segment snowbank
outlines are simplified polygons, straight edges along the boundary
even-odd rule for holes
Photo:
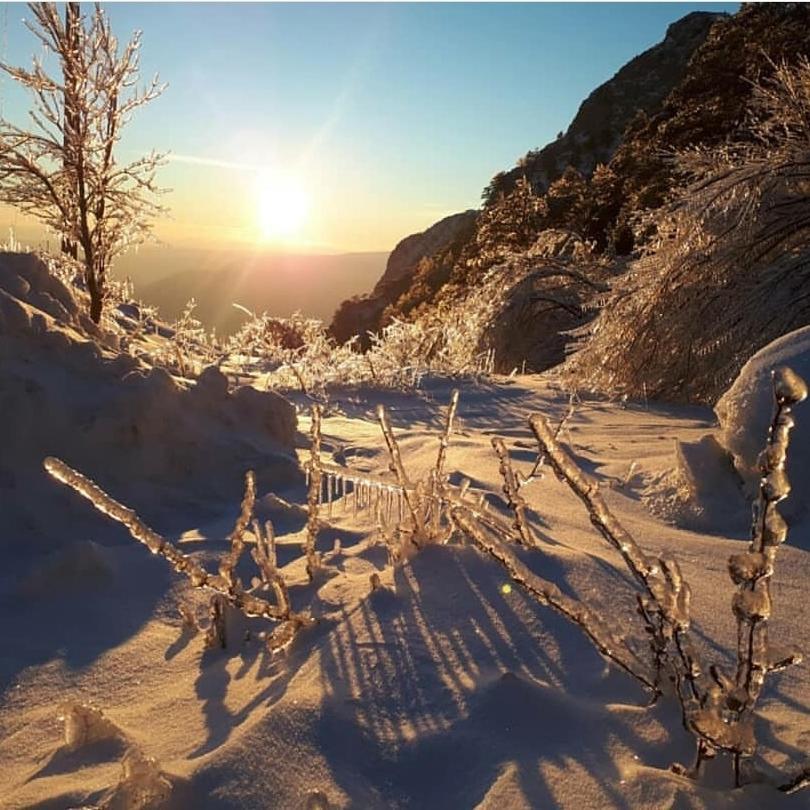
[[[195,508],[209,511],[239,502],[245,470],[255,469],[262,490],[288,485],[300,475],[292,450],[296,428],[295,408],[280,396],[245,386],[230,392],[227,378],[215,368],[207,369],[193,387],[114,349],[117,341],[107,339],[85,318],[71,288],[52,276],[41,260],[32,254],[0,254],[0,424],[4,427],[0,461],[0,547],[18,557],[64,546],[65,526],[71,526],[72,536],[105,541],[123,534],[112,529],[43,472],[42,461],[48,455],[58,456],[97,480],[117,498],[143,513],[144,518],[171,532],[170,516]]]
[[[747,494],[753,495],[758,481],[757,458],[764,445],[773,411],[773,397],[771,379],[771,371],[781,365],[787,365],[806,380],[810,380],[810,326],[785,335],[762,349],[745,364],[736,380],[715,406],[721,429],[720,439],[725,448],[732,454],[736,468],[746,483]],[[810,494],[810,411],[806,405],[798,405],[795,413],[797,425],[792,433],[787,468],[793,491],[780,510],[794,530],[801,524],[807,523]],[[810,539],[807,531],[802,531],[803,540]],[[798,539],[794,536],[790,539],[795,543]]]

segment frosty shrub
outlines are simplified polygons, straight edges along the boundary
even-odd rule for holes
[[[249,617],[260,617],[275,623],[275,629],[264,637],[270,652],[282,650],[289,646],[298,630],[312,623],[310,616],[292,611],[286,584],[276,566],[274,531],[269,523],[262,527],[253,517],[256,493],[254,475],[250,471],[246,476],[246,489],[239,516],[229,537],[230,549],[220,560],[218,574],[210,573],[195,560],[146,525],[134,511],[114,500],[96,484],[58,459],[48,458],[44,462],[46,471],[57,480],[73,489],[92,503],[96,509],[125,526],[133,538],[144,544],[152,553],[164,557],[176,572],[187,577],[192,585],[212,592],[210,611],[212,620],[208,638],[210,644],[228,645],[225,633],[225,605],[229,606]],[[236,571],[237,565],[245,549],[247,530],[252,527],[256,545],[252,555],[260,575],[246,589]]]
[[[288,319],[250,313],[250,318],[225,346],[225,366],[236,374],[258,378],[265,387],[278,390],[299,390],[306,394],[323,397],[331,386],[370,384],[382,388],[409,389],[417,387],[425,374],[470,375],[485,373],[492,367],[487,352],[479,352],[475,346],[476,324],[475,319],[465,321],[460,312],[447,318],[437,316],[413,322],[395,321],[371,336],[371,348],[365,354],[359,350],[356,339],[340,345],[332,338],[320,320],[306,318],[297,312]]]
[[[161,349],[156,350],[150,357],[153,363],[167,367],[183,377],[196,378],[205,366],[217,363],[220,358],[220,348],[215,334],[208,332],[202,323],[195,316],[196,302],[193,298],[188,301],[179,317],[171,326],[170,335]]]
[[[595,481],[582,472],[557,442],[543,416],[532,416],[530,423],[539,444],[558,476],[563,479],[586,506],[592,523],[620,555],[639,584],[638,611],[647,627],[654,680],[652,686],[656,695],[671,680],[681,706],[684,725],[697,739],[697,761],[690,771],[677,767],[682,772],[697,776],[703,761],[721,751],[733,756],[735,780],[738,787],[751,772],[750,761],[755,753],[754,712],[766,675],[801,661],[801,654],[795,649],[776,649],[768,643],[768,623],[771,613],[770,585],[779,546],[786,540],[787,526],[776,505],[791,491],[785,472],[789,435],[793,426],[792,407],[807,397],[807,386],[793,371],[783,367],[774,372],[774,414],[760,462],[761,481],[754,507],[749,551],[729,557],[728,572],[736,587],[731,606],[738,625],[737,665],[735,674],[726,674],[718,664],[707,665],[690,641],[690,590],[675,559],[668,555],[655,559],[646,554],[608,508]],[[780,788],[791,791],[810,782],[810,775],[805,771]]]
[[[614,285],[594,323],[580,334],[580,349],[566,366],[581,386],[621,394],[713,402],[729,385],[747,359],[763,346],[809,321],[810,315],[810,254],[807,246],[810,233],[810,198],[807,193],[807,167],[810,162],[810,64],[805,57],[795,67],[775,66],[772,78],[755,86],[751,114],[735,141],[719,148],[690,150],[677,155],[678,166],[690,181],[674,202],[646,224],[657,232],[646,251]]]
[[[436,465],[427,477],[414,481],[409,476],[384,407],[378,408],[378,417],[390,458],[390,477],[366,475],[321,462],[318,493],[324,492],[331,511],[332,499],[352,500],[355,511],[367,509],[374,515],[393,564],[410,556],[428,543],[447,543],[455,536],[466,537],[504,566],[516,585],[578,626],[604,657],[638,680],[655,700],[672,690],[681,707],[683,725],[696,739],[696,761],[691,768],[673,764],[674,771],[697,778],[704,762],[722,752],[732,758],[736,786],[757,778],[752,759],[757,750],[754,728],[755,709],[766,677],[802,660],[797,649],[778,649],[768,642],[768,623],[771,612],[770,586],[780,545],[786,540],[787,527],[776,506],[791,490],[785,473],[789,434],[793,426],[792,407],[807,397],[807,386],[793,371],[783,367],[773,373],[774,414],[760,462],[762,478],[754,505],[749,549],[730,556],[727,567],[734,587],[730,605],[739,629],[735,673],[725,673],[720,665],[705,661],[691,641],[690,589],[674,556],[650,557],[609,509],[596,482],[581,470],[557,440],[571,411],[555,429],[539,414],[529,420],[540,449],[528,478],[513,469],[505,443],[497,437],[492,442],[503,481],[503,503],[512,516],[511,522],[490,509],[486,497],[470,498],[469,480],[454,488],[443,471],[457,407],[458,393],[454,392],[440,439]],[[582,501],[595,528],[617,552],[637,583],[637,610],[646,631],[641,639],[617,634],[600,611],[563,592],[557,584],[532,572],[510,548],[513,542],[542,553],[542,547],[528,520],[528,506],[520,489],[535,477],[546,462]],[[776,787],[789,793],[810,785],[810,767]]]
[[[64,22],[55,3],[33,3],[28,6],[33,20],[27,24],[49,59],[35,58],[31,70],[0,63],[0,70],[32,95],[28,130],[0,117],[0,199],[38,220],[61,237],[64,252],[81,261],[92,321],[100,323],[106,294],[107,275],[115,258],[150,237],[153,220],[166,211],[157,201],[156,173],[163,157],[154,152],[124,164],[117,146],[124,128],[137,110],[159,96],[164,88],[156,78],[142,87],[138,86],[141,37],[137,32],[122,48],[99,4],[89,18],[82,15],[78,4],[67,4]],[[53,60],[61,69],[61,75],[48,75],[44,66]]]

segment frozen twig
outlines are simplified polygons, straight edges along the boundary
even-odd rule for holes
[[[436,481],[440,483],[444,481],[445,474],[444,471],[447,451],[450,441],[458,406],[459,396],[459,389],[453,389],[445,420],[445,427],[440,437],[440,444],[434,473]]]
[[[164,557],[175,571],[188,577],[192,586],[207,589],[247,616],[263,618],[282,623],[276,631],[288,635],[290,628],[298,628],[308,624],[312,621],[302,614],[296,614],[289,610],[289,605],[274,605],[267,600],[243,589],[235,577],[211,574],[195,561],[145,524],[135,512],[112,498],[91,480],[56,458],[50,457],[44,461],[45,468],[52,477],[71,488],[91,502],[97,510],[125,526],[134,538],[145,545],[154,554]],[[272,642],[273,634],[268,642],[271,649],[275,649]]]
[[[322,410],[320,405],[314,404],[311,410],[311,425],[310,432],[311,444],[310,459],[308,467],[309,484],[307,502],[308,517],[306,527],[306,539],[304,549],[307,559],[306,570],[312,581],[320,567],[320,557],[317,551],[316,544],[319,527],[319,511],[322,495],[323,472],[321,458],[321,424]]]
[[[753,712],[766,676],[770,672],[801,661],[801,653],[792,650],[780,651],[772,649],[768,640],[768,623],[772,607],[770,585],[779,546],[785,542],[788,528],[776,505],[789,494],[790,487],[785,471],[790,431],[794,425],[791,407],[807,398],[807,387],[804,381],[789,368],[780,366],[773,374],[774,412],[765,447],[759,459],[760,483],[758,495],[753,507],[751,538],[748,552],[730,556],[729,571],[732,581],[738,586],[732,605],[738,628],[737,663],[736,676],[726,695],[726,703],[738,722],[744,721]],[[740,758],[744,751],[735,754],[735,773],[738,785],[740,780]]]
[[[390,470],[395,476],[401,490],[412,521],[413,529],[415,536],[422,522],[419,513],[419,506],[415,491],[411,486],[402,462],[400,449],[392,428],[386,411],[383,405],[378,405],[377,410],[378,420],[390,455]],[[415,541],[419,543],[419,538],[415,537]]]
[[[709,690],[700,682],[705,670],[689,640],[688,633],[690,622],[689,610],[691,593],[688,584],[684,582],[677,562],[670,558],[653,559],[645,553],[609,509],[599,490],[598,484],[583,473],[558,442],[547,420],[538,414],[530,417],[530,424],[541,448],[558,476],[565,481],[586,507],[591,521],[610,545],[617,549],[631,572],[644,589],[639,600],[640,613],[651,636],[656,670],[655,684],[659,685],[663,664],[668,660],[673,666],[673,675],[683,711],[684,724],[708,745],[726,748],[738,741],[731,741],[729,729],[714,721],[717,714],[706,703]]]
[[[519,492],[520,486],[518,479],[511,465],[507,449],[503,440],[498,437],[494,437],[491,443],[500,461],[499,471],[503,479],[503,485],[502,490],[506,498],[507,503],[514,513],[514,520],[513,527],[519,542],[528,547],[537,547],[539,543],[530,528],[526,516],[526,502]]]
[[[277,562],[274,531],[271,521],[266,521],[263,528],[255,519],[253,525],[253,533],[256,540],[256,545],[252,552],[252,556],[260,572],[263,584],[268,584],[273,588],[277,603],[287,619],[292,613],[288,588],[286,582],[277,567]]]
[[[518,474],[518,478],[519,488],[522,488],[532,481],[542,477],[542,469],[546,461],[546,453],[540,452],[528,476],[523,477]],[[559,422],[554,432],[554,438],[558,439],[562,432],[567,426],[575,411],[575,403],[579,401],[576,392],[572,392],[569,397],[568,407]]]
[[[244,534],[249,525],[254,511],[256,492],[255,475],[253,471],[247,471],[245,478],[245,494],[240,507],[240,514],[229,537],[231,544],[230,552],[223,557],[219,566],[219,573],[226,581],[231,589],[241,590],[242,585],[238,577],[235,573],[235,568],[244,549]]]
[[[452,510],[452,517],[457,526],[480,547],[503,565],[513,580],[542,604],[548,605],[579,626],[602,654],[654,692],[658,691],[653,673],[627,646],[624,640],[615,636],[596,613],[584,604],[562,593],[557,585],[533,573],[522,563],[508,546],[483,530],[471,514],[462,508],[457,507]]]

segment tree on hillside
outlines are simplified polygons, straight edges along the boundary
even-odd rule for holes
[[[82,260],[92,320],[98,323],[102,314],[108,272],[114,258],[149,237],[153,219],[164,211],[155,198],[160,192],[154,178],[163,156],[154,152],[126,165],[116,160],[115,148],[134,111],[159,96],[165,87],[155,78],[143,88],[138,88],[140,32],[136,32],[122,50],[106,16],[97,4],[89,20],[80,15],[76,4],[68,4],[64,23],[54,3],[29,4],[34,21],[25,24],[61,67],[61,79],[48,74],[41,59],[34,59],[31,70],[0,64],[0,68],[32,94],[33,102],[28,130],[0,118],[0,199],[37,218],[62,237],[63,251]]]
[[[774,65],[772,76],[755,84],[747,117],[732,140],[713,147],[697,147],[676,154],[675,166],[685,175],[685,182],[668,206],[639,220],[637,226],[653,234],[640,258],[614,284],[582,350],[572,357],[569,367],[583,385],[622,393],[711,402],[727,389],[747,359],[771,341],[810,322],[810,60],[801,57],[795,65]]]
[[[497,200],[483,210],[478,218],[476,241],[479,257],[485,264],[510,251],[527,249],[545,225],[548,210],[543,197],[536,195],[528,179],[524,176],[517,180],[514,188],[508,195],[500,194]]]

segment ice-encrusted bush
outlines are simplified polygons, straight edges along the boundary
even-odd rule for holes
[[[735,674],[727,674],[717,663],[707,664],[690,641],[690,588],[673,556],[650,557],[615,517],[600,494],[598,484],[581,470],[557,441],[546,419],[536,414],[529,420],[541,449],[558,476],[564,480],[585,505],[593,525],[618,552],[638,583],[638,611],[649,635],[649,655],[646,661],[626,639],[609,639],[599,628],[597,615],[582,606],[572,610],[554,602],[560,597],[558,589],[543,590],[532,575],[518,569],[493,539],[461,510],[456,511],[456,520],[467,533],[505,564],[519,584],[579,624],[601,652],[633,675],[658,696],[671,681],[681,706],[684,726],[695,736],[698,746],[694,767],[676,769],[697,777],[704,761],[720,752],[732,755],[737,787],[752,777],[752,758],[757,749],[753,716],[766,676],[801,661],[799,650],[774,648],[768,641],[768,623],[772,608],[770,586],[779,547],[787,538],[787,526],[776,505],[791,491],[785,470],[793,406],[807,397],[807,386],[790,368],[782,367],[773,372],[774,409],[765,447],[759,459],[760,483],[754,506],[749,551],[731,555],[727,568],[736,588],[731,601],[738,628],[737,664]],[[788,793],[810,784],[810,769],[804,769],[778,788]]]
[[[506,568],[513,580],[529,594],[575,623],[606,658],[638,680],[655,699],[672,692],[681,706],[683,725],[696,739],[696,761],[690,768],[674,764],[675,771],[697,778],[705,761],[721,753],[732,756],[736,786],[758,777],[752,762],[757,749],[754,727],[755,711],[766,677],[803,660],[796,648],[777,648],[769,643],[768,627],[772,606],[770,587],[779,547],[786,540],[787,526],[777,506],[791,491],[785,469],[793,406],[807,398],[807,386],[791,369],[782,366],[773,373],[773,414],[760,464],[760,485],[754,504],[749,550],[729,556],[728,569],[734,587],[730,605],[739,629],[735,673],[726,673],[719,664],[707,662],[691,640],[691,591],[674,556],[667,554],[656,557],[647,554],[606,505],[597,482],[581,471],[558,441],[563,422],[554,430],[544,417],[534,414],[529,420],[540,450],[528,480],[513,468],[504,442],[496,437],[492,442],[503,481],[503,500],[513,516],[511,523],[489,509],[485,497],[469,498],[469,481],[453,488],[444,474],[444,459],[453,428],[458,395],[455,391],[440,440],[437,463],[426,478],[410,480],[395,436],[383,407],[377,411],[391,461],[391,478],[352,473],[342,468],[321,464],[321,472],[335,479],[327,481],[327,494],[346,498],[350,487],[356,507],[372,509],[395,564],[429,542],[447,543],[454,535],[467,537]],[[637,610],[646,631],[642,639],[627,637],[612,629],[619,617],[604,618],[597,608],[565,593],[555,583],[532,572],[510,548],[512,541],[541,552],[542,545],[531,528],[521,488],[547,462],[584,504],[595,527],[618,553],[637,583]],[[785,793],[810,785],[809,766],[776,787]]]
[[[772,78],[754,87],[751,113],[734,141],[712,149],[694,149],[677,154],[677,163],[688,179],[677,198],[644,224],[656,234],[643,254],[602,299],[598,318],[578,334],[577,349],[565,369],[582,387],[631,396],[713,402],[727,389],[747,359],[767,343],[807,323],[810,318],[810,251],[810,198],[807,193],[807,167],[810,160],[810,61],[804,57],[794,67],[776,66]]]
[[[323,395],[330,386],[370,384],[382,388],[408,389],[417,387],[425,374],[472,375],[491,372],[491,357],[478,349],[475,341],[478,333],[474,316],[469,312],[463,317],[458,313],[406,322],[395,320],[378,333],[370,336],[371,348],[365,352],[360,351],[355,340],[338,345],[320,320],[306,318],[297,313],[289,318],[253,315],[228,342],[223,366],[234,373],[257,378],[264,387],[281,390],[297,390],[318,396]]]
[[[126,527],[134,539],[144,544],[151,552],[164,558],[176,572],[187,577],[192,586],[211,592],[211,623],[208,640],[211,645],[227,646],[224,611],[226,604],[249,617],[259,617],[277,624],[272,631],[263,636],[270,651],[285,650],[299,629],[309,625],[312,621],[307,614],[293,611],[286,585],[276,566],[274,535],[271,525],[259,526],[253,515],[256,495],[255,478],[252,472],[246,474],[245,493],[234,529],[229,536],[230,550],[220,560],[217,574],[210,573],[194,559],[149,527],[134,511],[116,501],[91,480],[56,458],[46,458],[44,465],[49,474],[87,499],[96,509]],[[235,569],[246,547],[246,533],[252,525],[256,546],[252,554],[260,575],[246,588]]]

